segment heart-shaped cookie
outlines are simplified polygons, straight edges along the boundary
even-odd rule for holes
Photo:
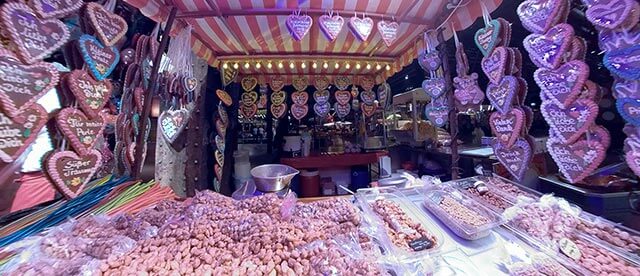
[[[257,103],[258,97],[258,96],[257,92],[253,91],[249,92],[246,92],[241,95],[241,101],[243,105],[248,106],[252,105]]]
[[[585,15],[588,20],[597,27],[609,29],[616,29],[627,20],[632,14],[632,9],[637,7],[637,2],[630,0],[598,0],[586,10]]]
[[[373,88],[375,84],[375,80],[371,77],[366,76],[362,76],[360,81],[361,83],[361,87],[362,87],[364,91],[372,91]]]
[[[581,37],[575,35],[572,41],[569,54],[565,57],[565,62],[568,62],[574,60],[585,60],[587,49],[587,43],[585,39]]]
[[[223,136],[217,135],[215,137],[216,148],[221,152],[225,152],[225,140]]]
[[[491,82],[497,85],[505,74],[507,67],[507,63],[509,55],[509,51],[504,47],[498,47],[488,55],[482,58],[481,65],[482,69]]]
[[[81,154],[83,154],[93,149],[98,139],[97,138],[101,136],[105,126],[105,122],[102,116],[98,116],[93,119],[89,119],[83,112],[75,108],[64,108],[56,115],[56,122],[60,130],[69,141],[73,149]]]
[[[303,92],[297,91],[291,94],[291,98],[293,103],[299,105],[305,105],[308,101],[309,96],[307,92]]]
[[[215,124],[218,135],[223,136],[221,137],[226,137],[226,135],[227,125],[221,119],[217,119]]]
[[[316,115],[323,118],[327,116],[329,112],[331,107],[330,103],[326,102],[322,103],[318,103],[314,104],[314,111]]]
[[[298,15],[292,14],[287,17],[286,21],[286,25],[291,35],[294,39],[298,41],[302,40],[309,31],[313,23],[313,19],[308,15]]]
[[[531,59],[538,67],[552,68],[557,68],[563,60],[563,58],[571,46],[573,39],[574,31],[570,24],[562,23],[551,28],[544,34],[532,34],[526,37],[522,44],[528,52]]]
[[[523,128],[525,119],[525,115],[523,110],[519,108],[513,108],[505,114],[501,114],[498,112],[493,112],[490,117],[489,121],[492,132],[496,136],[500,143],[504,144],[507,147],[511,147],[515,142],[521,133]]]
[[[615,50],[611,51],[605,53],[603,61],[604,65],[614,74],[620,77],[630,80],[640,80],[640,45],[635,45],[635,46],[619,50]]]
[[[0,12],[3,28],[3,35],[10,37],[17,51],[19,59],[28,64],[32,64],[48,56],[64,45],[70,37],[70,32],[67,26],[59,20],[55,19],[39,19],[31,9],[25,4],[18,2],[7,2],[2,5]]]
[[[437,98],[441,97],[446,91],[445,87],[446,85],[444,78],[439,77],[435,77],[437,78],[425,79],[422,83],[422,87],[426,93],[434,99]]]
[[[222,78],[223,84],[225,87],[231,83],[232,82],[233,82],[236,77],[238,73],[238,70],[230,68],[232,67],[230,65],[229,68],[223,70]]]
[[[640,138],[637,136],[629,136],[625,141],[625,160],[630,168],[636,175],[640,175]]]
[[[231,106],[233,103],[231,96],[227,92],[223,90],[217,89],[216,92],[216,94],[222,103],[223,103],[227,106]]]
[[[371,117],[375,112],[377,108],[377,105],[372,103],[373,104],[362,103],[364,104],[360,105],[360,109],[361,109],[364,116],[367,117]]]
[[[96,118],[107,102],[111,95],[112,86],[110,80],[97,81],[83,70],[74,70],[66,77],[67,85],[75,97],[80,108],[91,118]],[[141,109],[142,105],[137,102],[138,100],[136,96],[136,103]]]
[[[82,0],[30,0],[27,2],[39,16],[46,19],[51,18],[61,18],[76,12],[81,8],[84,3]]]
[[[491,20],[488,25],[478,30],[475,34],[474,39],[476,44],[484,56],[486,56],[494,50],[498,45],[501,41],[500,37],[501,29],[501,25],[499,21],[495,20]]]
[[[109,76],[115,68],[120,58],[118,49],[114,47],[103,46],[95,37],[87,35],[82,35],[78,41],[83,58],[93,76],[98,80],[103,80]]]
[[[171,144],[177,141],[186,126],[188,122],[189,116],[189,112],[186,108],[182,108],[177,110],[166,110],[162,112],[158,118],[162,133],[164,138]]]
[[[36,138],[48,119],[46,110],[38,104],[33,104],[24,110],[19,116],[12,120],[7,114],[0,112],[0,128],[2,131],[2,143],[0,143],[0,160],[6,163],[10,163],[19,158],[24,151],[31,146],[31,144]]]
[[[364,103],[368,105],[373,105],[376,100],[376,96],[375,92],[371,91],[362,91],[364,92],[360,93],[360,98],[362,101]]]
[[[564,109],[552,102],[543,102],[541,106],[541,112],[547,122],[557,135],[558,140],[564,143],[569,144],[578,140],[593,124],[598,113],[598,105],[591,100],[587,99],[578,99]]]
[[[218,109],[218,116],[221,121],[226,125],[228,125],[229,121],[228,114],[226,110],[222,105],[223,104],[219,104]]]
[[[349,91],[341,90],[335,92],[335,97],[337,102],[342,105],[347,105],[351,99],[351,94]]]
[[[112,46],[119,42],[127,33],[128,27],[126,20],[119,16],[109,11],[99,4],[95,2],[90,2],[86,4],[85,9],[91,25],[96,32],[98,37],[103,44],[107,46]]]
[[[335,84],[338,90],[347,90],[348,86],[351,85],[351,80],[349,77],[345,76],[338,76],[334,78]]]
[[[477,80],[478,75],[475,72],[470,75],[462,76],[454,78],[454,82],[455,86],[454,95],[455,99],[462,105],[467,105],[472,104],[476,105],[481,103],[484,99],[484,93],[478,85]]]
[[[368,17],[359,18],[355,16],[350,18],[349,23],[349,27],[355,37],[361,41],[365,42],[373,29],[373,20]]]
[[[102,157],[99,151],[95,150],[91,150],[80,156],[71,151],[62,151],[53,153],[46,157],[44,164],[44,170],[53,183],[67,198],[75,198],[83,192],[85,186],[92,178],[102,164]]]
[[[598,36],[598,44],[601,49],[606,52],[615,50],[628,48],[637,45],[637,41],[640,41],[640,25],[637,25],[636,27],[625,29],[618,28],[613,30],[607,29],[601,29]]]
[[[531,146],[527,140],[523,138],[518,138],[514,144],[510,148],[496,140],[493,145],[494,154],[496,157],[514,177],[518,181],[522,179],[529,166],[532,156],[532,151]]]
[[[391,93],[391,89],[390,86],[387,82],[383,82],[385,83],[380,84],[377,89],[377,95],[379,103],[383,108],[388,106],[389,104],[389,98],[390,100],[389,94]]]
[[[291,113],[295,119],[300,120],[306,116],[308,112],[308,106],[306,105],[300,104],[296,104],[294,103],[291,107],[290,109]]]
[[[389,22],[382,20],[377,23],[378,31],[387,47],[391,47],[396,40],[399,26],[400,25],[396,22]]]
[[[41,62],[30,65],[24,65],[16,58],[11,56],[9,51],[4,50],[0,50],[0,102],[3,110],[12,118],[18,116],[33,105],[40,98],[52,89],[59,81],[59,77],[58,72],[54,66],[48,63]]]
[[[629,80],[619,79],[614,82],[613,91],[613,96],[617,98],[640,98],[640,80]]]
[[[445,126],[448,121],[449,107],[440,105],[427,105],[425,108],[425,112],[426,116],[432,124],[440,128]]]
[[[283,77],[273,77],[270,84],[272,91],[281,91],[285,84],[284,79]]]
[[[429,52],[421,53],[418,56],[418,62],[422,69],[426,71],[434,71],[438,69],[440,67],[441,63],[441,59],[439,55],[439,52],[435,50]]]
[[[246,77],[242,79],[241,84],[243,90],[247,91],[251,91],[257,86],[258,82],[258,80],[254,77]]]
[[[271,93],[271,101],[273,105],[279,105],[285,102],[286,98],[286,93],[283,91],[276,91]]]
[[[292,84],[295,90],[298,91],[305,91],[308,86],[308,78],[306,77],[297,77],[292,80]]]
[[[517,13],[521,21],[524,28],[534,33],[543,33],[545,32],[554,25],[560,22],[563,10],[563,6],[568,4],[566,0],[527,0],[520,4],[517,9]]]
[[[253,104],[248,106],[246,105],[241,105],[239,109],[240,114],[245,118],[247,119],[251,119],[257,112],[257,104]]]
[[[351,109],[351,105],[348,104],[348,100],[346,104],[341,104],[340,102],[336,102],[334,105],[335,112],[337,116],[341,119],[345,118],[350,113]]]
[[[318,18],[318,22],[321,30],[325,36],[329,41],[333,41],[336,39],[342,28],[344,23],[344,18],[338,15],[331,16],[327,15],[323,15]],[[325,89],[323,88],[317,88],[320,89]]]
[[[216,150],[215,150],[214,154],[216,162],[220,167],[224,167],[224,156],[220,151]]]
[[[215,175],[219,182],[220,180],[221,182],[222,176],[222,167],[220,165],[216,164],[214,164],[214,169]]]
[[[313,97],[316,102],[316,103],[320,103],[323,104],[328,102],[330,97],[330,92],[327,90],[318,90],[313,93]]]
[[[274,118],[279,119],[283,117],[287,110],[287,106],[286,103],[283,103],[279,104],[272,104],[270,108],[272,114]]]
[[[580,96],[583,86],[587,80],[589,73],[589,66],[582,61],[574,60],[561,66],[557,69],[553,69],[541,68],[535,71],[534,75],[534,79],[543,92],[550,100],[554,102],[562,108],[567,106]]]
[[[144,96],[145,92],[143,88],[141,87],[136,87],[133,92],[134,96],[134,102],[137,109],[137,111],[138,109],[141,113],[144,108]]]
[[[580,182],[583,179],[591,174],[600,164],[604,159],[607,150],[597,141],[580,140],[571,144],[565,144],[559,141],[550,138],[547,142],[547,150],[557,165],[559,170],[568,181],[572,183]]]
[[[519,81],[516,77],[510,76],[504,76],[499,84],[488,83],[487,87],[486,96],[494,107],[502,114],[506,114],[509,110],[513,101],[515,95],[517,94]]]
[[[187,77],[183,78],[183,86],[186,91],[191,92],[195,91],[195,88],[196,90],[198,84],[198,80],[196,78],[192,77]]]
[[[616,101],[616,106],[620,115],[625,119],[625,121],[635,126],[640,126],[640,99],[628,98],[621,98]]]

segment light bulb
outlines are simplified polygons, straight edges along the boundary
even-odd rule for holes
[[[223,69],[228,69],[228,63],[225,62],[223,65]]]
[[[371,64],[367,63],[366,68],[368,70],[372,69],[371,68]]]
[[[317,68],[317,63],[315,62],[312,63],[312,68],[315,69]]]
[[[283,63],[281,62],[278,63],[278,68],[282,69],[283,67]]]
[[[385,67],[385,68],[388,72],[391,68],[389,64],[388,63]]]
[[[239,67],[238,63],[236,63],[238,62],[234,63],[233,67],[234,69],[238,69]]]
[[[357,70],[361,69],[361,64],[359,63],[356,64],[356,69],[359,69]]]
[[[294,69],[295,67],[295,65],[292,61],[289,65],[290,69]]]
[[[336,68],[334,69],[339,69],[339,63],[336,62],[334,66]]]
[[[348,63],[346,63],[345,66],[346,69],[350,69],[350,64]]]
[[[328,67],[328,63],[326,62],[324,62],[323,67],[325,69],[329,68]]]
[[[257,69],[260,69],[261,67],[261,63],[259,62],[258,61],[255,65],[256,70]]]
[[[270,62],[268,62],[267,66],[270,70],[272,67],[272,63]]]
[[[381,65],[379,64],[376,65],[376,70],[380,70],[381,69]]]
[[[245,63],[244,67],[245,69],[249,69],[250,68],[250,64],[248,62],[246,63]]]
[[[306,68],[306,63],[304,62],[302,63],[301,64],[301,68],[304,69]]]

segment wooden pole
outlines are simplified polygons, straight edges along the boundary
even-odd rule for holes
[[[459,170],[458,164],[459,158],[457,138],[458,134],[458,129],[457,110],[453,93],[451,76],[448,59],[448,51],[443,35],[443,30],[442,28],[438,30],[437,38],[439,43],[439,54],[442,62],[443,74],[443,78],[445,79],[446,95],[450,109],[448,115],[451,140],[451,168],[452,179],[454,180],[459,178],[458,172]]]
[[[135,151],[135,160],[132,172],[132,176],[134,179],[139,177],[144,163],[142,159],[143,150],[141,149],[146,146],[146,137],[145,137],[147,125],[147,120],[149,117],[151,109],[152,98],[154,93],[157,88],[157,82],[161,60],[167,46],[169,39],[169,34],[174,22],[178,8],[172,7],[168,18],[159,48],[154,60],[148,89],[145,92],[143,113],[141,116],[139,121],[141,125],[137,137]]]

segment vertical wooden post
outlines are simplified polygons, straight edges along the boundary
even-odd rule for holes
[[[145,92],[143,113],[141,116],[139,121],[141,125],[136,139],[135,156],[134,165],[132,171],[132,177],[135,178],[139,177],[144,163],[142,159],[142,154],[145,150],[141,149],[146,146],[146,137],[145,137],[147,125],[147,120],[150,114],[153,95],[157,87],[157,82],[161,60],[168,43],[171,29],[178,9],[172,6],[163,34],[159,48],[154,60],[148,89]]]
[[[446,87],[446,94],[445,92],[450,110],[448,115],[451,140],[451,168],[452,179],[454,180],[459,178],[458,172],[459,170],[458,163],[459,159],[458,146],[457,139],[458,141],[458,123],[457,110],[453,93],[451,76],[448,59],[448,51],[443,35],[443,30],[442,28],[438,30],[437,38],[439,43],[439,54],[442,62],[443,74],[443,78],[445,79]]]

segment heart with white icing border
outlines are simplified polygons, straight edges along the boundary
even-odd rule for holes
[[[89,183],[102,164],[102,157],[100,152],[94,149],[80,156],[71,151],[62,151],[53,153],[46,157],[45,162],[44,170],[48,176],[60,191],[69,199],[77,197],[84,191],[84,187]]]
[[[56,122],[60,130],[69,141],[72,148],[77,152],[84,154],[93,149],[98,140],[98,137],[101,137],[105,126],[104,118],[100,116],[90,119],[79,109],[69,107],[67,108],[63,108],[56,116]]]
[[[126,35],[128,28],[127,22],[121,17],[107,10],[101,5],[94,2],[86,3],[86,12],[90,20],[89,21],[96,32],[99,39],[107,46],[113,46]]]
[[[75,97],[80,108],[91,118],[96,118],[107,103],[111,95],[112,87],[110,80],[97,81],[83,70],[73,70],[67,77],[66,79],[68,87]],[[137,87],[134,91],[135,96],[136,104],[141,110],[143,100],[140,95],[140,92],[135,93],[138,89]]]
[[[37,137],[40,131],[46,123],[48,119],[46,110],[38,104],[34,104],[28,108],[18,117],[12,119],[6,114],[0,112],[0,129],[2,129],[2,143],[0,143],[0,160],[6,163],[10,163],[19,158],[24,151],[31,146],[31,144]]]

